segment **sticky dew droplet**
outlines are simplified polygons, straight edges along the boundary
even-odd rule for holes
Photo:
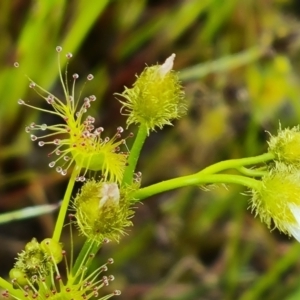
[[[61,173],[62,172],[62,168],[59,166],[57,167],[56,168],[56,172]]]
[[[124,131],[123,127],[119,126],[117,129],[118,133],[123,133]]]
[[[46,102],[49,104],[53,104],[55,100],[54,101],[54,96],[52,95],[48,95],[46,99]]]
[[[94,95],[90,95],[89,97],[90,101],[95,101],[96,100],[96,96]]]
[[[59,173],[61,173],[61,175],[65,176],[67,174],[67,170],[63,170]]]
[[[109,281],[114,281],[115,277],[113,275],[109,275],[108,277]]]
[[[114,259],[113,258],[109,258],[107,261],[108,264],[113,264],[114,263]]]
[[[80,176],[79,178],[81,182],[85,182],[86,178],[84,176]]]
[[[29,88],[33,88],[37,85],[33,82],[32,82],[29,84]]]
[[[120,290],[116,290],[112,293],[116,296],[117,296],[121,295],[121,291]]]
[[[87,77],[87,81],[88,79],[89,81],[94,79],[94,76],[91,74],[90,73]]]

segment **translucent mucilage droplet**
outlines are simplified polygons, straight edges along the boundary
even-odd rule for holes
[[[87,76],[87,80],[91,80],[95,77],[91,74],[90,74]]]
[[[65,176],[67,174],[67,170],[63,170],[59,173],[61,173],[61,175]]]
[[[96,100],[96,96],[94,95],[90,95],[92,96],[89,96],[90,101],[95,101]]]
[[[43,130],[43,131],[47,129],[47,124],[42,124],[41,126],[41,130]]]
[[[119,126],[117,129],[117,130],[119,133],[123,133],[124,130],[123,127]]]
[[[56,169],[57,172],[60,173],[62,172],[62,168],[58,166]]]

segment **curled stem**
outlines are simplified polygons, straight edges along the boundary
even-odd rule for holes
[[[257,164],[266,162],[274,159],[274,153],[266,153],[258,156],[239,159],[233,159],[219,162],[208,167],[197,173],[168,180],[140,189],[134,193],[133,198],[138,201],[159,193],[178,188],[185,186],[196,185],[201,185],[217,183],[231,183],[240,184],[248,187],[253,189],[257,189],[261,183],[257,180],[240,175],[216,174],[222,171],[230,169],[239,169],[242,171],[248,170],[243,166]],[[258,176],[262,176],[261,171]]]
[[[258,169],[251,169],[243,167],[240,167],[235,169],[240,172],[242,174],[247,176],[256,177],[261,177],[267,174],[267,171],[266,170]]]
[[[219,174],[204,174],[196,173],[196,174],[185,176],[180,177],[161,182],[138,190],[133,194],[133,198],[137,201],[141,200],[156,194],[170,190],[176,189],[181,187],[194,185],[199,186],[207,184],[220,183],[233,183],[242,185],[246,186],[250,188],[257,189],[261,183],[260,181],[254,179],[239,175]]]
[[[252,165],[266,162],[274,159],[275,157],[274,153],[269,152],[258,156],[238,159],[232,159],[219,162],[215,164],[209,166],[198,173],[201,174],[213,174],[229,169],[233,169],[241,167],[248,165]]]

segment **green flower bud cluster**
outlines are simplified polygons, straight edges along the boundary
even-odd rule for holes
[[[284,233],[295,237],[300,243],[300,154],[300,127],[296,126],[291,129],[288,128],[283,130],[280,128],[277,135],[270,138],[269,145],[269,152],[274,155],[274,162],[268,166],[268,172],[263,176],[258,188],[252,190],[252,210],[260,217],[261,221],[266,223],[269,228],[277,228]]]
[[[62,245],[51,239],[47,238],[40,243],[35,239],[26,244],[24,252],[20,253],[14,268],[9,273],[11,279],[16,289],[11,292],[6,291],[3,295],[8,298],[11,297],[18,300],[33,300],[37,299],[44,300],[67,300],[92,299],[106,300],[110,298],[122,294],[118,289],[102,297],[100,295],[100,288],[107,286],[114,280],[114,275],[109,275],[100,277],[100,274],[108,270],[108,265],[114,264],[114,260],[110,258],[101,266],[97,268],[91,273],[88,272],[87,265],[91,264],[95,255],[92,252],[85,256],[81,262],[81,266],[74,271],[73,266],[68,266],[68,262],[66,256],[66,252],[62,250]],[[63,278],[56,265],[61,261],[63,257],[66,265],[66,279]]]
[[[17,260],[13,269],[11,269],[9,275],[12,281],[18,286],[24,286],[29,284],[35,282],[35,277],[45,277],[49,275],[52,271],[55,265],[61,261],[63,257],[62,252],[62,245],[49,238],[44,240],[40,243],[34,238],[25,245],[25,249],[19,254]]]
[[[112,240],[119,241],[120,237],[125,234],[125,228],[133,225],[132,224],[131,219],[134,214],[132,207],[132,199],[131,194],[138,188],[139,184],[137,183],[120,190],[117,184],[113,182],[105,182],[101,181],[97,182],[93,178],[84,184],[74,200],[74,205],[76,221],[79,231],[90,240],[100,244],[107,240]]]
[[[275,155],[275,160],[282,162],[288,165],[293,165],[296,167],[300,167],[300,129],[299,125],[290,129],[290,128],[283,129],[279,129],[277,136],[271,136],[269,143],[268,141],[269,147],[269,151]]]
[[[256,215],[259,215],[261,221],[267,224],[268,228],[272,228],[272,218],[274,223],[274,227],[276,227],[281,231],[291,236],[292,234],[299,242],[300,240],[300,169],[293,166],[289,166],[282,163],[276,163],[274,167],[262,178],[262,183],[257,190],[253,190],[252,205],[252,210],[254,210]]]
[[[176,72],[172,70],[175,54],[172,54],[165,62],[163,65],[157,65],[145,68],[145,69],[138,78],[131,89],[125,87],[125,91],[121,94],[116,94],[123,97],[127,100],[121,102],[123,106],[121,111],[128,117],[127,121],[127,125],[134,124],[144,125],[147,129],[148,133],[158,127],[161,129],[164,125],[172,125],[171,121],[179,118],[185,114],[187,109],[184,98],[184,93],[177,74]]]

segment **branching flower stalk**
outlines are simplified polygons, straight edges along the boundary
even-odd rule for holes
[[[2,296],[20,300],[29,299],[67,299],[89,299],[93,297],[104,300],[121,293],[116,291],[104,296],[100,296],[100,288],[113,280],[113,276],[99,277],[101,272],[106,271],[107,265],[113,262],[111,258],[105,264],[89,274],[91,262],[100,247],[110,241],[120,242],[123,235],[128,233],[128,227],[133,225],[132,219],[136,203],[156,194],[187,186],[204,187],[211,184],[238,184],[247,188],[251,196],[250,207],[254,214],[271,229],[277,228],[288,235],[300,240],[300,127],[279,129],[277,135],[270,136],[268,152],[254,157],[227,160],[215,163],[194,174],[170,179],[145,187],[141,187],[141,172],[136,172],[136,166],[146,138],[154,131],[168,125],[172,125],[173,120],[181,118],[188,110],[184,94],[177,72],[173,71],[174,53],[161,65],[146,67],[131,88],[126,87],[123,93],[117,95],[121,104],[121,113],[127,117],[126,126],[137,125],[138,129],[133,145],[129,151],[122,136],[123,128],[118,126],[113,138],[103,137],[104,127],[95,127],[95,118],[86,114],[89,108],[96,99],[94,95],[84,98],[82,102],[75,94],[75,83],[79,75],[73,74],[73,83],[70,91],[67,82],[67,72],[64,80],[60,66],[60,55],[62,48],[57,46],[59,73],[65,100],[61,100],[41,87],[29,78],[31,88],[44,98],[51,110],[33,106],[20,99],[17,103],[60,117],[63,124],[50,125],[33,123],[26,127],[26,132],[31,133],[31,140],[38,141],[39,146],[53,145],[54,149],[49,153],[49,157],[56,156],[49,164],[50,168],[56,167],[56,171],[65,176],[71,169],[71,174],[52,237],[39,242],[35,238],[27,243],[24,250],[18,254],[16,262],[9,275],[11,283],[0,277],[0,285],[4,290]],[[73,243],[71,230],[71,257],[68,264],[60,239],[68,208],[72,209],[71,218],[71,227],[74,223],[78,231],[86,240],[76,260],[73,260]],[[76,180],[82,182],[82,186],[71,200]],[[66,279],[62,278],[59,267],[63,260],[66,267]],[[41,136],[35,133],[39,131],[47,132]],[[67,52],[66,56],[69,60],[73,56]],[[86,80],[92,80],[93,76],[89,74]],[[126,152],[120,151],[125,143]],[[236,174],[228,173],[234,169]]]

